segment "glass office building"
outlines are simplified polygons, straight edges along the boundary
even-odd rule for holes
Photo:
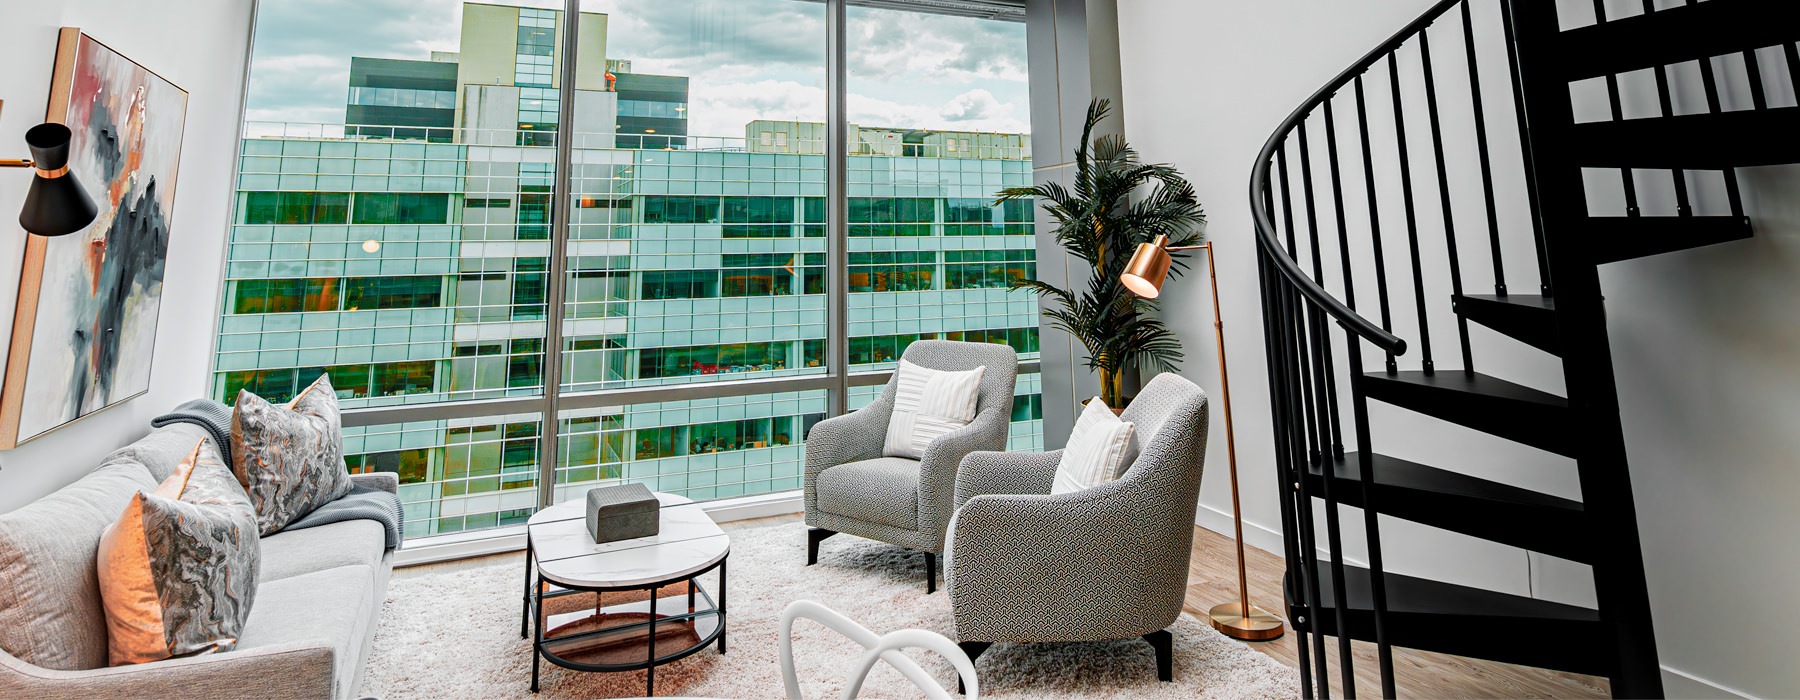
[[[458,407],[442,417],[396,411],[394,420],[366,420],[344,432],[351,470],[398,472],[410,538],[522,523],[541,504],[539,455],[545,416],[508,399],[543,396],[556,138],[565,132],[573,141],[559,395],[587,397],[558,409],[554,501],[569,499],[598,484],[627,481],[700,500],[799,490],[806,430],[829,412],[826,390],[781,385],[779,379],[825,376],[827,335],[825,178],[821,123],[756,121],[745,125],[745,138],[693,136],[653,148],[617,137],[622,100],[608,89],[575,89],[574,129],[559,126],[549,105],[557,12],[479,5],[484,22],[518,21],[518,29],[463,26],[464,42],[483,32],[519,41],[488,53],[514,57],[513,84],[460,84],[459,127],[421,133],[356,126],[254,123],[245,125],[213,394],[230,403],[242,388],[282,401],[327,373],[346,409]],[[907,344],[924,337],[1008,344],[1027,362],[1015,394],[1011,450],[1041,447],[1036,300],[1007,286],[1035,274],[1031,204],[993,202],[1003,187],[1031,184],[1028,136],[852,126],[848,160],[848,346],[850,410],[872,401]],[[751,388],[733,395],[688,396],[681,388],[724,383]]]

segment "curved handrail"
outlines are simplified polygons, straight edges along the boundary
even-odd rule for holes
[[[1348,307],[1312,279],[1287,252],[1276,236],[1271,214],[1263,205],[1262,194],[1268,184],[1270,164],[1292,131],[1318,107],[1330,99],[1341,89],[1464,0],[1442,0],[1339,74],[1313,94],[1282,121],[1259,152],[1249,185],[1249,197],[1259,246],[1268,253],[1276,268],[1309,300],[1352,332],[1394,355],[1405,354],[1407,342]]]

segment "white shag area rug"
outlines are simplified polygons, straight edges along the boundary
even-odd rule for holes
[[[922,556],[892,546],[845,535],[823,542],[818,565],[805,567],[805,525],[793,523],[730,532],[728,654],[710,648],[656,670],[656,695],[732,698],[782,698],[777,642],[780,612],[794,599],[813,599],[853,618],[879,634],[902,628],[924,628],[955,638],[946,589],[925,595]],[[543,663],[540,695],[529,693],[531,648],[519,635],[524,555],[509,563],[395,580],[390,585],[361,694],[391,700],[411,699],[580,698],[639,697],[644,691],[644,671],[590,675]],[[996,644],[976,662],[983,695],[998,698],[1292,698],[1300,695],[1296,671],[1184,614],[1174,625],[1174,683],[1157,682],[1151,646],[1141,640],[1061,644]],[[795,625],[797,669],[807,698],[837,698],[862,648],[814,622],[802,620]],[[879,664],[862,691],[864,698],[916,698],[922,695],[889,667]],[[922,652],[914,655],[953,692],[956,677],[948,662]],[[701,578],[708,590],[716,590],[716,573]]]

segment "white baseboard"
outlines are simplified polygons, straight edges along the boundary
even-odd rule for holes
[[[1284,547],[1282,534],[1278,531],[1248,521],[1244,521],[1244,539],[1245,543],[1279,556],[1284,556]],[[1200,526],[1229,538],[1235,539],[1233,518],[1232,514],[1201,503],[1196,516],[1196,525]]]
[[[525,544],[524,527],[517,525],[498,529],[423,538],[411,541],[394,555],[394,567],[414,566],[498,554],[523,551]],[[749,496],[708,502],[701,505],[716,523],[783,515],[803,512],[803,495],[797,491]]]
[[[1709,698],[1736,700],[1757,700],[1752,695],[1665,665],[1661,667],[1665,690],[1665,697],[1676,698]]]

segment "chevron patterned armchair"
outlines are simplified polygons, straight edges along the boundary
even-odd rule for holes
[[[1118,480],[1075,493],[1049,495],[1062,450],[1042,453],[975,452],[964,459],[956,484],[957,509],[948,539],[947,578],[958,641],[972,659],[997,642],[1073,642],[1143,637],[1154,647],[1160,680],[1172,680],[1172,635],[1165,629],[1182,614],[1208,426],[1207,396],[1196,384],[1167,372],[1149,382],[1121,416],[1134,424],[1139,456]]]
[[[952,512],[957,469],[965,455],[977,450],[1003,450],[1009,433],[1018,357],[1010,347],[998,344],[926,340],[911,343],[901,357],[925,368],[947,371],[965,371],[984,366],[974,422],[936,438],[918,460],[882,455],[897,388],[898,372],[876,401],[856,411],[817,423],[806,438],[804,488],[805,521],[808,525],[808,566],[816,563],[820,541],[839,532],[877,540],[925,553],[928,594],[936,590],[936,555],[942,551]]]

